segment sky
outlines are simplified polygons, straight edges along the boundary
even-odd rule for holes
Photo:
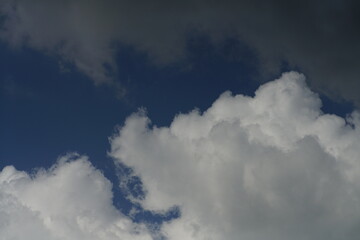
[[[0,238],[6,240],[86,240],[249,240],[358,239],[360,219],[360,100],[358,92],[360,88],[360,7],[357,1],[343,0],[319,1],[253,1],[197,1],[33,0],[0,0]]]

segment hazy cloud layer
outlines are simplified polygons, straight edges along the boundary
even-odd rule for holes
[[[11,166],[5,167],[0,173],[0,235],[3,240],[19,240],[23,239],[34,240],[98,240],[125,239],[148,240],[152,239],[146,227],[134,223],[127,217],[123,215],[113,206],[112,200],[111,184],[101,173],[93,167],[86,157],[74,155],[70,155],[60,158],[58,162],[48,170],[38,170],[33,175],[17,170]]]
[[[120,130],[111,140],[112,149],[111,154],[115,159],[133,168],[135,173],[140,176],[147,194],[144,199],[132,199],[144,207],[156,211],[163,211],[173,206],[180,206],[181,217],[169,223],[164,224],[162,231],[171,240],[191,239],[196,240],[226,240],[249,239],[256,240],[345,239],[354,240],[359,238],[360,208],[360,163],[358,157],[360,153],[360,126],[359,115],[356,111],[346,120],[337,116],[321,113],[321,102],[319,97],[307,88],[303,75],[292,72],[285,74],[279,79],[261,86],[257,91],[254,98],[227,92],[220,96],[206,112],[200,113],[196,111],[176,116],[169,127],[150,127],[150,121],[143,112],[130,116]]]
[[[360,9],[358,1],[283,1],[279,0],[267,1],[142,1],[124,1],[107,0],[103,1],[89,0],[46,1],[5,0],[1,1],[1,11],[4,16],[1,37],[10,44],[20,46],[24,45],[61,56],[63,60],[71,62],[81,71],[98,83],[111,82],[116,70],[114,59],[116,52],[116,42],[132,45],[138,50],[147,52],[155,62],[167,63],[184,57],[187,36],[188,32],[197,31],[209,34],[216,42],[229,36],[236,37],[250,46],[260,55],[262,73],[278,73],[282,60],[288,61],[292,67],[298,66],[308,75],[311,82],[322,91],[328,94],[360,102],[357,92],[359,88],[360,62],[358,56],[360,52]]]

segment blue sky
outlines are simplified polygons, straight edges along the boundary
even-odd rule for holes
[[[195,4],[199,10],[193,10],[190,3],[174,2],[174,9],[161,1],[148,11],[145,3],[140,4],[91,1],[88,5],[80,0],[61,3],[38,2],[33,5],[25,1],[4,1],[0,6],[2,18],[0,52],[0,171],[0,213],[0,233],[7,239],[22,239],[22,235],[13,230],[25,223],[30,240],[42,235],[45,239],[189,239],[235,239],[239,237],[257,239],[268,236],[272,239],[304,239],[325,239],[340,236],[355,240],[358,232],[355,227],[360,219],[360,211],[351,214],[345,205],[354,206],[359,199],[357,148],[358,130],[359,82],[356,55],[358,47],[358,20],[355,16],[358,9],[349,2],[342,4],[335,2],[319,10],[316,4],[283,5],[275,0],[267,7],[275,11],[267,11],[259,1],[259,9],[245,3],[215,3],[209,6],[201,1]],[[62,200],[45,208],[54,191]],[[85,211],[71,210],[66,217],[57,209],[76,209],[82,202]],[[328,210],[337,207],[345,220],[332,215]],[[289,15],[294,12],[304,17],[301,21]],[[7,204],[17,198],[14,210]],[[65,227],[77,219],[74,229]],[[126,222],[126,227],[118,229],[118,222]],[[85,198],[81,201],[74,197],[76,192]],[[305,235],[293,227],[308,231]],[[314,220],[315,228],[306,224]],[[86,213],[94,211],[95,218]],[[21,222],[17,216],[25,216]],[[87,219],[80,224],[79,218]]]
[[[20,169],[27,169],[50,164],[48,160],[68,151],[77,151],[100,158],[105,158],[108,147],[107,139],[112,133],[117,124],[121,125],[127,116],[141,108],[146,109],[156,125],[160,126],[169,124],[176,114],[189,112],[195,108],[206,110],[220,94],[230,89],[237,93],[252,94],[261,82],[252,82],[257,70],[256,64],[245,63],[240,59],[228,59],[224,48],[232,48],[237,52],[240,44],[234,41],[230,42],[220,50],[211,45],[207,39],[202,39],[200,35],[195,47],[189,46],[189,55],[190,60],[167,66],[154,66],[150,63],[145,54],[138,53],[130,47],[124,47],[120,49],[117,63],[119,67],[119,81],[125,82],[128,93],[124,98],[118,98],[115,91],[106,86],[95,87],[83,74],[70,66],[66,72],[60,70],[57,59],[26,48],[14,51],[3,43],[2,50],[4,59],[2,66],[2,108],[3,116],[2,120],[3,132],[2,145],[6,146],[2,152],[4,160],[9,159],[4,165],[10,164],[15,158],[23,165]],[[244,49],[250,61],[256,63],[256,56],[248,49]],[[20,161],[28,156],[33,156],[39,160],[28,162]],[[21,143],[22,149],[21,153],[11,149]],[[192,65],[185,70],[184,64]]]
[[[109,147],[108,139],[114,132],[116,125],[122,125],[126,117],[141,108],[145,108],[156,126],[169,125],[175,116],[180,113],[186,113],[196,108],[206,110],[220,94],[230,89],[238,93],[252,94],[261,82],[250,82],[256,76],[256,56],[252,51],[234,40],[229,40],[221,49],[217,49],[209,43],[209,39],[199,36],[194,44],[189,43],[189,60],[172,65],[159,67],[152,64],[145,55],[137,52],[131,47],[120,47],[117,63],[119,67],[119,81],[125,81],[128,94],[123,98],[119,98],[114,90],[106,86],[96,87],[86,76],[69,65],[68,71],[61,71],[55,57],[45,55],[27,48],[15,51],[3,43],[2,49],[4,60],[2,67],[2,90],[1,147],[1,168],[11,164],[20,170],[31,171],[35,168],[43,167],[47,168],[54,164],[59,156],[71,152],[88,155],[92,163],[104,172],[108,178],[117,181],[115,166],[107,154]],[[121,192],[115,184],[114,188],[116,204],[126,213],[132,205],[124,199]],[[240,59],[229,59],[229,54],[237,54],[233,51],[244,51],[253,64],[245,63]],[[146,220],[152,214],[148,213],[143,216]],[[225,48],[231,48],[231,53]]]

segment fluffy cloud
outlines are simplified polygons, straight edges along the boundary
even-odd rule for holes
[[[75,155],[68,155],[63,157],[53,166],[48,170],[39,170],[32,174],[19,171],[11,166],[5,167],[0,173],[0,238],[6,240],[12,239],[17,240],[23,239],[35,240],[79,240],[124,239],[147,240],[153,239],[145,226],[133,223],[130,219],[123,215],[113,206],[112,200],[111,184],[101,173],[93,167],[86,157]]]
[[[155,62],[171,62],[186,55],[186,42],[189,32],[198,31],[207,33],[216,41],[228,36],[235,36],[256,50],[262,63],[262,68],[265,73],[277,73],[284,59],[293,67],[299,67],[310,76],[310,81],[317,87],[328,94],[337,95],[360,103],[358,92],[359,84],[359,44],[360,40],[359,27],[359,3],[355,1],[309,1],[285,2],[280,0],[264,1],[259,0],[249,1],[159,1],[150,1],[80,0],[52,1],[44,0],[31,1],[21,0],[5,0],[0,2],[0,11],[4,20],[1,30],[1,38],[12,45],[26,46],[61,56],[63,60],[71,62],[81,71],[93,79],[96,84],[111,83],[113,75],[116,71],[115,55],[117,42],[130,45],[141,51],[147,52]]]
[[[360,146],[359,114],[355,112],[346,119],[323,113],[319,96],[308,89],[303,75],[293,72],[282,75],[279,79],[261,86],[256,92],[254,97],[235,95],[227,92],[220,96],[209,109],[202,113],[196,110],[186,114],[178,114],[169,127],[150,127],[151,123],[143,111],[129,117],[117,135],[111,139],[111,154],[115,160],[133,168],[135,174],[141,177],[146,193],[146,198],[133,199],[145,208],[155,211],[163,211],[173,206],[180,206],[181,218],[163,224],[162,232],[171,240],[208,240],[267,239],[272,240],[299,239],[358,239],[360,218],[360,162],[358,158]]]

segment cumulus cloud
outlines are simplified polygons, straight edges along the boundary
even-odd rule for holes
[[[23,239],[35,240],[78,240],[125,239],[148,240],[152,239],[151,234],[144,225],[134,223],[127,217],[121,214],[112,204],[112,198],[111,183],[103,176],[101,172],[93,167],[86,157],[74,154],[61,157],[58,162],[48,170],[41,169],[31,174],[17,170],[12,166],[5,167],[0,173],[0,238],[6,240],[12,239],[17,240]]]
[[[173,206],[179,206],[181,213],[179,218],[163,224],[162,231],[170,240],[186,239],[201,240],[226,240],[249,239],[255,240],[316,239],[358,239],[360,218],[360,162],[358,158],[360,146],[359,114],[355,112],[346,119],[321,112],[320,98],[307,87],[304,76],[295,72],[284,74],[278,79],[261,86],[256,92],[254,97],[224,93],[203,113],[196,110],[186,114],[177,115],[169,127],[155,127],[142,111],[129,117],[116,135],[111,140],[111,155],[116,161],[131,167],[142,180],[146,196],[132,200],[148,209],[161,212]]]
[[[1,30],[1,38],[12,45],[26,46],[61,56],[63,60],[70,62],[87,75],[97,84],[113,82],[117,67],[114,59],[117,42],[135,47],[137,50],[147,52],[155,62],[168,63],[186,56],[186,43],[189,32],[197,31],[208,34],[215,42],[230,36],[238,38],[257,52],[260,60],[263,73],[277,73],[283,61],[287,61],[292,67],[298,67],[308,75],[313,85],[327,94],[340,97],[360,103],[357,91],[359,87],[359,53],[360,49],[359,20],[359,3],[355,1],[303,1],[291,2],[278,0],[268,1],[166,1],[150,1],[80,0],[52,1],[40,0],[35,1],[13,0],[3,0],[0,9],[4,21]]]

